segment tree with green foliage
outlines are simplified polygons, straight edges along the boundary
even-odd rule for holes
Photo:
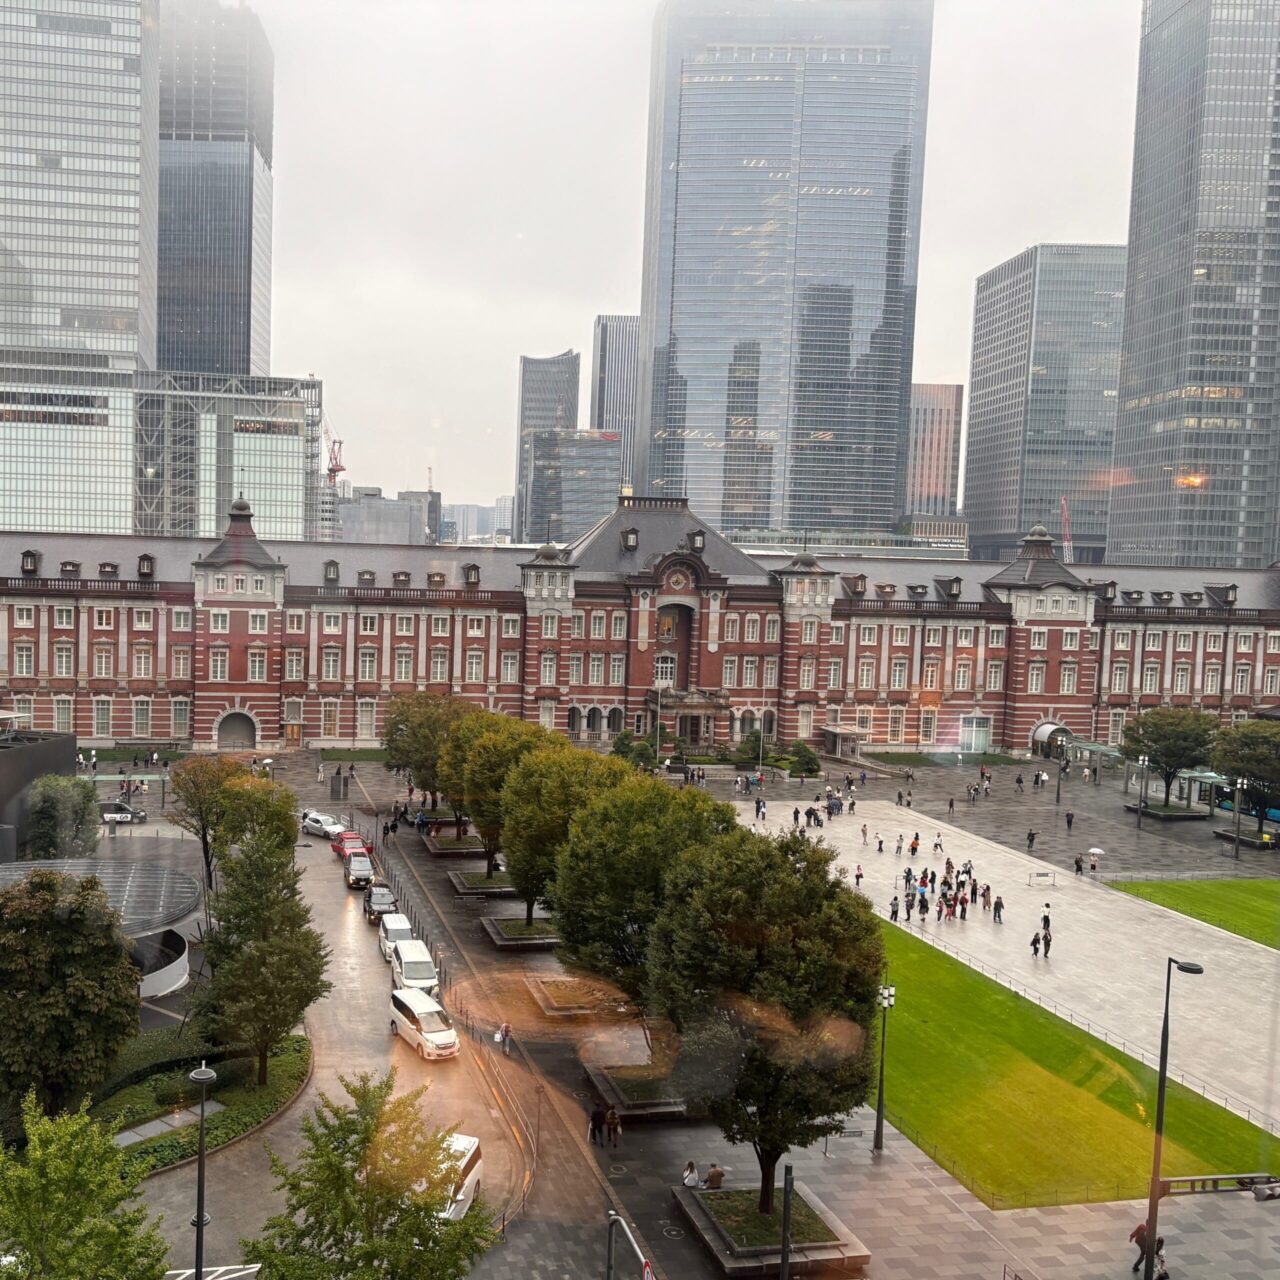
[[[128,1207],[137,1190],[137,1179],[128,1176],[124,1149],[116,1146],[109,1131],[89,1116],[86,1102],[75,1112],[46,1117],[33,1092],[26,1093],[21,1106],[26,1149],[20,1154],[0,1147],[0,1278],[18,1280],[164,1280],[168,1247],[145,1207]]]
[[[249,776],[249,771],[239,760],[221,755],[193,755],[177,763],[171,771],[169,789],[174,809],[172,821],[201,840],[207,893],[213,890],[215,836],[225,814],[227,799],[225,784],[235,778]]]
[[[611,746],[611,754],[629,760],[634,746],[637,740],[635,735],[631,730],[623,729],[614,736]]]
[[[440,747],[437,764],[437,777],[453,812],[457,837],[461,840],[463,818],[466,813],[466,766],[476,742],[488,729],[502,718],[491,712],[477,707],[464,707],[458,713],[449,728]]]
[[[646,739],[640,739],[633,744],[629,757],[632,764],[637,768],[648,771],[653,769],[656,765],[656,756],[652,744]]]
[[[340,1078],[351,1104],[337,1103],[322,1093],[317,1110],[303,1121],[303,1148],[293,1167],[271,1151],[272,1168],[285,1199],[284,1210],[268,1219],[261,1238],[242,1242],[246,1261],[261,1264],[260,1280],[460,1280],[496,1238],[482,1203],[457,1221],[446,1218],[458,1170],[445,1131],[429,1127],[424,1117],[425,1086],[394,1097],[394,1072],[377,1079],[364,1072],[352,1078]]]
[[[440,755],[451,727],[467,708],[466,704],[450,696],[425,691],[393,697],[389,702],[385,718],[383,739],[389,768],[407,768],[415,786],[436,796],[443,787],[439,770]]]
[[[298,838],[298,800],[290,789],[267,778],[244,774],[231,777],[223,786],[222,817],[213,838],[215,861],[221,861],[230,847],[251,839],[260,840],[281,849],[292,849]]]
[[[820,759],[810,746],[801,740],[797,740],[791,745],[790,752],[792,762],[789,773],[794,776],[801,775],[808,777],[817,776],[821,771],[821,763]]]
[[[1218,728],[1217,716],[1183,707],[1155,707],[1142,713],[1125,726],[1122,755],[1131,762],[1147,756],[1148,768],[1162,779],[1164,786],[1164,805],[1168,808],[1173,784],[1180,771],[1201,767],[1209,760]]]
[[[474,739],[463,770],[467,809],[481,839],[486,858],[486,877],[493,878],[497,854],[502,846],[505,818],[503,803],[503,790],[509,773],[523,757],[555,738],[540,726],[505,716],[494,716],[483,733]]]
[[[14,1101],[31,1088],[48,1115],[76,1101],[104,1078],[116,1053],[139,1027],[138,972],[131,961],[119,919],[96,877],[76,878],[40,868],[0,890],[0,1099]]]
[[[760,730],[756,729],[743,735],[735,748],[733,758],[739,764],[745,766],[756,766],[761,762],[762,736]]]
[[[269,1050],[295,1027],[312,1003],[332,989],[324,975],[331,950],[311,922],[311,910],[300,891],[301,871],[295,863],[292,839],[284,846],[270,823],[252,830],[239,842],[238,851],[220,858],[221,887],[212,902],[216,925],[205,941],[205,954],[211,969],[209,982],[197,990],[195,1008],[201,1027],[217,1043],[247,1043],[255,1049],[258,1060],[258,1085],[267,1085]]]
[[[35,780],[31,787],[28,825],[27,858],[34,860],[90,857],[96,852],[100,823],[99,808],[93,783],[87,779],[57,775],[45,775]]]
[[[642,999],[646,983],[645,967],[649,930],[664,902],[664,875],[681,850],[705,842],[738,826],[732,805],[713,800],[702,788],[675,789],[659,779],[634,775],[593,796],[570,822],[568,836],[557,856],[555,879],[547,894],[554,912],[565,958],[608,979],[634,1000]]]
[[[1258,834],[1263,833],[1267,810],[1280,808],[1280,721],[1249,720],[1222,730],[1218,735],[1212,758],[1213,769],[1233,780],[1239,778],[1245,781],[1245,795],[1256,810]]]
[[[760,1213],[772,1213],[776,1165],[792,1148],[804,1148],[841,1129],[844,1115],[864,1101],[874,1075],[872,1048],[877,991],[886,965],[883,941],[872,905],[833,871],[835,851],[798,833],[772,838],[739,828],[687,849],[668,866],[663,903],[650,932],[646,968],[651,1009],[673,1021],[683,1040],[676,1072],[683,1094],[702,1104],[730,1143],[752,1145],[760,1167]]]
[[[511,768],[503,788],[504,842],[507,869],[526,906],[526,923],[532,923],[534,905],[544,899],[555,875],[557,854],[567,838],[571,821],[595,795],[624,783],[636,775],[627,761],[574,748],[563,742],[551,742],[528,753]]]

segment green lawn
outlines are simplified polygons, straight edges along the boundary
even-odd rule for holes
[[[365,762],[386,763],[387,755],[385,748],[322,748],[320,754],[322,760],[328,762]]]
[[[1212,880],[1114,882],[1111,887],[1169,908],[1236,934],[1280,950],[1280,880],[1238,879]]]
[[[782,1197],[780,1189],[775,1193],[774,1208],[772,1215],[761,1215],[758,1211],[759,1190],[697,1191],[698,1199],[720,1226],[739,1247],[782,1246]],[[795,1245],[831,1243],[839,1239],[798,1191],[792,1201],[791,1238]]]
[[[1144,1196],[1150,1172],[1156,1072],[894,927],[884,933],[898,1003],[889,1017],[886,1076],[887,1108],[894,1122],[990,1204],[998,1208]],[[1173,1082],[1167,1100],[1163,1169],[1167,1175],[1280,1171],[1280,1141]],[[1183,1025],[1174,1034],[1194,1036],[1196,1028]]]
[[[509,918],[499,918],[494,921],[505,939],[558,938],[557,927],[554,921],[549,919],[536,919],[529,925],[523,919]]]

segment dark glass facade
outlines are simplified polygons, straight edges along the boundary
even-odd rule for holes
[[[529,503],[532,487],[532,443],[534,435],[541,432],[574,432],[578,424],[580,358],[577,352],[569,350],[552,357],[521,357],[519,378],[516,469],[512,537],[514,542],[546,539],[545,520],[534,521]]]
[[[635,483],[656,495],[684,495],[719,528],[740,535],[755,530],[881,530],[891,528],[904,502],[923,159],[933,0],[668,0],[658,12],[653,59]]]
[[[270,364],[273,116],[273,56],[261,23],[249,8],[225,8],[214,0],[172,0],[162,13],[160,123],[159,356],[163,368],[231,374],[267,374]]]
[[[528,436],[528,463],[523,494],[517,497],[526,513],[526,541],[570,542],[616,509],[621,477],[622,438],[619,432],[567,431],[535,431]]]
[[[1277,395],[1277,335],[1280,322],[1280,136],[1276,71],[1280,58],[1280,0],[1146,0],[1143,16],[1131,210],[1129,268],[1108,555],[1115,562],[1255,568],[1280,558],[1280,399]]]
[[[1077,560],[1100,561],[1106,537],[1124,306],[1126,251],[1123,245],[1046,244],[1029,249],[979,277],[975,297],[964,511],[968,518],[971,550],[977,558],[1012,559],[1019,549],[1024,530],[1040,523],[1062,540],[1061,502],[1066,497]]]
[[[622,438],[622,466],[624,482],[630,483],[634,442],[638,369],[639,315],[599,315],[595,320],[592,364],[589,426],[591,430],[619,432]]]

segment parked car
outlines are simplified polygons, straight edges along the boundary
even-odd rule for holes
[[[392,1034],[402,1038],[424,1059],[438,1059],[456,1056],[460,1051],[459,1038],[448,1015],[437,1001],[422,991],[415,989],[392,990],[390,1001],[390,1026]]]
[[[105,822],[128,823],[141,823],[147,821],[147,814],[145,810],[130,805],[123,801],[99,801],[100,821]]]
[[[480,1196],[483,1170],[481,1144],[478,1138],[455,1132],[447,1139],[452,1155],[458,1160],[458,1171],[455,1179],[452,1199],[443,1216],[448,1220],[455,1221],[463,1217]]]
[[[372,845],[356,832],[349,830],[344,830],[336,838],[331,841],[331,847],[337,856],[345,858],[354,853],[362,854],[367,856],[372,854],[373,850]]]
[[[405,939],[394,944],[391,957],[393,987],[419,989],[438,998],[439,990],[439,976],[430,952],[425,942],[417,939]]]
[[[371,860],[363,854],[353,854],[345,860],[344,877],[348,888],[367,888],[372,884],[374,877],[374,869]]]
[[[413,938],[412,926],[406,916],[393,910],[380,914],[378,937],[378,945],[383,959],[389,963],[394,945],[399,941]],[[379,886],[375,886],[366,891],[366,901]],[[368,905],[366,905],[366,914],[368,917]]]
[[[342,834],[346,828],[344,823],[334,816],[314,810],[304,810],[302,815],[301,828],[304,833],[323,836],[332,841]]]
[[[390,888],[384,885],[374,883],[365,889],[363,906],[366,919],[369,923],[374,923],[397,911],[398,904]]]

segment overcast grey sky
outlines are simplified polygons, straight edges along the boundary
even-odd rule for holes
[[[446,501],[485,502],[512,490],[517,357],[579,349],[587,372],[594,315],[639,309],[650,32],[656,0],[254,0],[276,54],[276,111],[273,362],[277,372],[323,376],[328,415],[344,441],[349,478],[388,490],[426,487],[428,465]],[[915,361],[916,381],[966,381],[973,283],[976,275],[1036,241],[1124,241],[1127,225],[1140,0],[936,0]]]

